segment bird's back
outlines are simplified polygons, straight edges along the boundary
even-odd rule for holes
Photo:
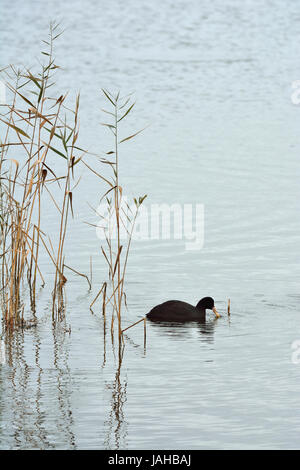
[[[171,300],[163,303],[154,307],[147,315],[148,319],[158,320],[175,321],[194,320],[199,320],[202,316],[200,310],[188,303],[176,300]]]

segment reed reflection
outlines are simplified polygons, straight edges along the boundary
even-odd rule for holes
[[[68,449],[76,449],[76,442],[75,435],[73,431],[74,421],[71,406],[72,382],[71,373],[68,362],[69,358],[68,341],[71,330],[66,328],[65,319],[61,322],[54,322],[52,326],[53,344],[53,360],[56,371],[56,380],[57,385],[56,389],[58,409],[59,413],[55,413],[56,419],[57,427],[66,440]]]
[[[114,379],[112,382],[105,385],[106,389],[110,391],[111,395],[110,402],[110,408],[108,416],[104,424],[106,430],[104,442],[104,449],[125,449],[127,446],[126,440],[127,436],[127,424],[124,412],[124,405],[127,399],[127,379],[123,379],[121,372],[125,346],[119,343],[118,347],[117,366],[114,375]],[[104,356],[106,353],[106,346],[104,346]],[[112,347],[114,351],[114,344],[112,340]]]
[[[5,347],[6,362],[1,368],[1,381],[6,384],[6,392],[2,399],[2,406],[1,410],[3,426],[0,439],[3,447],[10,449],[37,449],[41,450],[58,448],[62,446],[66,448],[76,448],[75,437],[73,431],[73,421],[71,405],[71,376],[68,364],[68,349],[65,330],[62,324],[60,328],[53,327],[52,343],[45,345],[45,341],[41,339],[40,330],[37,326],[29,329],[8,330],[3,332],[2,337]],[[49,362],[49,346],[53,351],[54,356],[53,363]],[[6,423],[10,423],[9,433],[5,432]],[[41,367],[46,363],[47,367]]]

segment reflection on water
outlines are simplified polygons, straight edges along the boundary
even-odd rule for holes
[[[179,338],[184,339],[189,337],[190,328],[199,332],[199,339],[202,341],[213,342],[214,330],[218,320],[214,318],[213,320],[207,320],[191,321],[189,320],[185,321],[167,322],[159,320],[148,320],[148,323],[155,324],[158,329],[158,333],[163,336],[167,336],[174,339]]]
[[[60,92],[81,90],[81,146],[97,153],[107,148],[109,137],[100,130],[102,120],[99,90],[103,87],[128,93],[135,89],[138,103],[128,122],[127,136],[151,122],[145,132],[123,146],[120,156],[120,170],[125,191],[148,195],[149,203],[200,203],[205,205],[205,242],[202,252],[186,251],[180,240],[159,240],[134,243],[128,266],[127,295],[129,310],[124,312],[124,328],[142,317],[155,305],[172,298],[195,304],[203,296],[211,295],[224,316],[215,322],[210,316],[206,322],[177,325],[148,323],[146,352],[144,348],[142,325],[126,331],[125,348],[121,356],[105,329],[99,310],[92,316],[88,308],[103,281],[105,268],[99,257],[99,240],[84,222],[98,223],[89,214],[86,203],[94,204],[104,187],[85,173],[74,193],[74,214],[67,245],[66,262],[80,273],[88,272],[90,255],[93,259],[94,292],[88,293],[79,276],[68,275],[66,312],[68,324],[52,327],[48,284],[40,291],[36,309],[38,326],[3,337],[7,361],[0,365],[0,448],[225,448],[299,448],[299,367],[291,362],[291,344],[300,338],[299,313],[300,162],[299,157],[299,109],[290,103],[291,82],[300,78],[298,58],[300,3],[277,0],[267,3],[259,1],[215,0],[203,3],[196,0],[155,2],[131,0],[104,3],[89,0],[83,13],[80,0],[57,2],[30,2],[2,0],[1,18],[0,67],[23,60],[26,66],[33,64],[53,13],[67,21],[65,33],[57,45],[57,63],[63,67]],[[51,235],[56,209],[48,205],[45,231]],[[41,268],[47,281],[49,266],[41,253]],[[230,296],[232,303],[231,319],[226,316],[226,301]],[[62,163],[57,157],[53,166],[59,175]]]
[[[221,442],[226,448],[285,447],[293,446],[296,438],[297,418],[289,410],[298,408],[297,393],[291,394],[290,389],[299,390],[297,369],[288,360],[290,333],[296,329],[296,320],[290,324],[291,331],[283,330],[282,314],[273,317],[273,307],[267,306],[262,297],[250,312],[232,312],[230,323],[225,313],[219,320],[209,318],[205,321],[175,324],[147,322],[147,349],[143,348],[143,336],[139,328],[128,330],[125,339],[125,347],[120,349],[105,330],[99,317],[97,335],[90,336],[95,329],[95,316],[90,314],[84,327],[69,334],[65,324],[53,327],[51,336],[38,327],[4,336],[7,363],[0,368],[0,447],[17,449],[88,448],[122,449],[127,448],[165,448],[167,441],[171,448],[209,448],[222,447]],[[257,435],[265,437],[263,442],[257,440]],[[78,367],[79,360],[86,365]],[[273,424],[270,431],[270,418]]]
[[[72,389],[72,382],[70,370],[68,363],[68,350],[65,345],[66,337],[64,321],[58,325],[53,325],[52,331],[53,337],[53,352],[54,356],[53,361],[56,372],[57,388],[57,401],[59,408],[59,415],[60,417],[57,422],[57,426],[61,433],[65,433],[65,439],[68,443],[68,448],[76,448],[75,437],[73,431],[73,418],[70,397]]]
[[[60,324],[52,327],[53,351],[53,357],[52,368],[45,370],[41,367],[40,360],[41,339],[36,328],[32,329],[31,335],[34,363],[28,364],[26,350],[26,330],[20,330],[3,335],[6,351],[6,359],[5,376],[2,370],[1,376],[5,378],[6,390],[9,390],[10,413],[13,426],[9,429],[12,440],[9,448],[18,448],[47,449],[56,448],[58,439],[62,439],[66,447],[72,449],[77,448],[73,431],[73,420],[70,399],[72,382],[68,362],[68,350],[65,344],[66,337],[65,325]],[[50,437],[55,431],[55,439]]]
[[[110,391],[111,395],[110,406],[108,417],[104,422],[105,432],[104,449],[126,449],[127,447],[126,439],[127,435],[127,424],[124,412],[124,405],[126,402],[127,384],[127,380],[121,377],[121,370],[124,352],[124,348],[119,347],[118,356],[118,363],[113,382],[105,384],[106,389]]]

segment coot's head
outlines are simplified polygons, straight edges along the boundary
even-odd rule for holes
[[[221,317],[220,316],[216,309],[216,308],[214,305],[214,299],[210,297],[203,297],[198,303],[196,307],[199,309],[203,310],[209,309],[213,311],[217,318]]]

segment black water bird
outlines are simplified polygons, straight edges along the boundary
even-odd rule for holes
[[[156,306],[147,314],[147,318],[151,320],[168,321],[190,321],[205,320],[206,313],[206,309],[212,310],[218,319],[220,316],[216,309],[214,305],[214,299],[210,297],[205,297],[200,300],[196,306],[194,306],[188,303],[176,300],[170,300]]]

